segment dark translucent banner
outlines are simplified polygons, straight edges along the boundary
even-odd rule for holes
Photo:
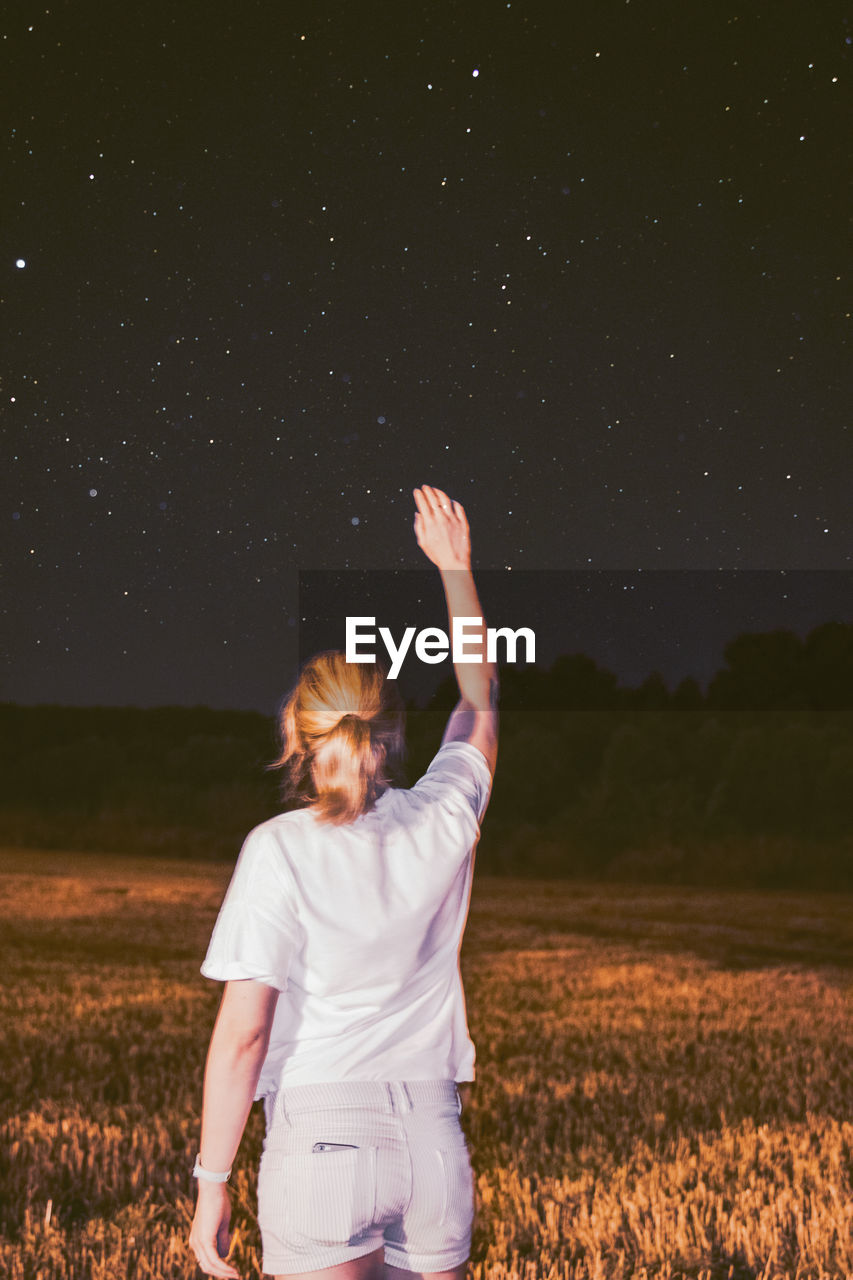
[[[503,706],[600,709],[630,705],[629,691],[637,692],[636,705],[686,707],[698,704],[735,709],[767,710],[795,708],[829,710],[853,708],[853,571],[771,570],[528,570],[477,570],[474,574],[486,627],[515,634],[515,652],[507,634],[495,636]],[[453,679],[452,637],[440,575],[434,569],[361,571],[310,570],[299,573],[299,663],[323,649],[351,650],[363,662],[371,655],[394,672],[402,696],[423,706],[443,683]],[[442,655],[439,631],[446,635],[446,651],[439,661],[427,661],[425,654]]]

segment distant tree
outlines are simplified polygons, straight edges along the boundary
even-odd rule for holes
[[[554,699],[551,682],[548,674],[539,668],[532,666],[520,667],[502,666],[499,668],[500,704],[502,709],[534,710],[554,707]]]
[[[679,683],[672,696],[671,705],[675,708],[689,710],[698,710],[704,706],[705,700],[699,683],[692,677],[685,677]]]
[[[725,709],[741,709],[762,710],[806,707],[808,703],[803,681],[802,640],[790,630],[780,629],[766,633],[745,633],[729,641],[724,650],[725,668],[715,674],[709,684],[707,702],[710,707]]]
[[[83,812],[95,812],[125,766],[126,753],[121,745],[91,735],[74,742],[58,745],[49,745],[43,750],[28,757],[31,787],[38,790],[40,805],[48,809],[67,809]]]
[[[243,781],[256,768],[261,768],[254,745],[244,739],[225,735],[195,734],[183,742],[170,748],[166,753],[165,766],[168,775],[184,782],[205,785]]]
[[[853,829],[853,742],[849,740],[832,744],[824,768],[817,779],[815,805],[816,820],[827,834],[848,836]]]
[[[818,710],[836,710],[853,708],[853,625],[830,621],[812,630],[805,640],[803,654],[803,681],[811,706]]]
[[[605,846],[623,847],[628,840],[642,844],[654,834],[656,824],[657,790],[673,776],[673,760],[660,735],[652,723],[645,719],[641,722],[627,721],[617,725],[605,749],[598,783],[590,790],[585,821],[595,833],[595,838]]]
[[[611,709],[619,705],[618,680],[612,672],[598,666],[592,658],[582,653],[559,656],[549,670],[548,681],[555,707],[582,710],[602,710]]]
[[[731,732],[727,732],[715,715],[703,719],[696,732],[686,734],[682,745],[681,760],[682,768],[691,779],[698,795],[708,797],[718,780],[732,741]]]
[[[652,710],[664,710],[670,705],[671,699],[670,693],[661,673],[656,670],[650,673],[636,690],[632,690],[630,696],[626,698],[627,704],[637,708]]]
[[[828,737],[817,727],[795,722],[780,726],[768,720],[761,724],[741,728],[722,767],[720,781],[713,794],[710,809],[712,816],[728,820],[747,833],[777,833],[796,832],[806,835],[816,835],[818,824],[814,818],[822,777],[827,769]]]

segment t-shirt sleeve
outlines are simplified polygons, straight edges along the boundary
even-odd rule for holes
[[[487,761],[480,750],[468,742],[454,741],[443,745],[436,754],[422,778],[415,785],[414,790],[447,799],[471,812],[477,824],[481,821],[490,796],[492,780]]]
[[[287,990],[291,960],[299,945],[300,932],[295,907],[295,890],[274,835],[262,826],[252,830],[245,840],[215,923],[201,971],[203,976],[220,981],[253,978],[272,986],[283,992]]]

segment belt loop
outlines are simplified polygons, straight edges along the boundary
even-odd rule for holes
[[[460,1093],[458,1087],[454,1083],[454,1089],[455,1089],[457,1105],[458,1113],[461,1117],[462,1109],[462,1101]]]
[[[401,1081],[401,1087],[406,1099],[407,1105],[409,1111],[413,1111],[413,1102],[411,1094],[406,1083]]]

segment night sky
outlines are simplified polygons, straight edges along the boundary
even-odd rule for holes
[[[0,278],[5,671],[0,698],[26,703],[181,704],[274,709],[290,678],[299,634],[299,570],[419,570],[427,564],[412,535],[414,485],[437,484],[467,507],[476,567],[534,579],[536,572],[667,571],[712,577],[720,571],[793,569],[811,604],[810,626],[839,614],[837,585],[853,566],[851,498],[850,80],[853,28],[842,4],[603,1],[584,3],[291,3],[100,5],[50,1],[3,11],[0,59],[4,128]],[[638,653],[629,628],[605,656],[611,670]],[[678,676],[709,655],[679,644]],[[774,619],[731,614],[731,628]]]

